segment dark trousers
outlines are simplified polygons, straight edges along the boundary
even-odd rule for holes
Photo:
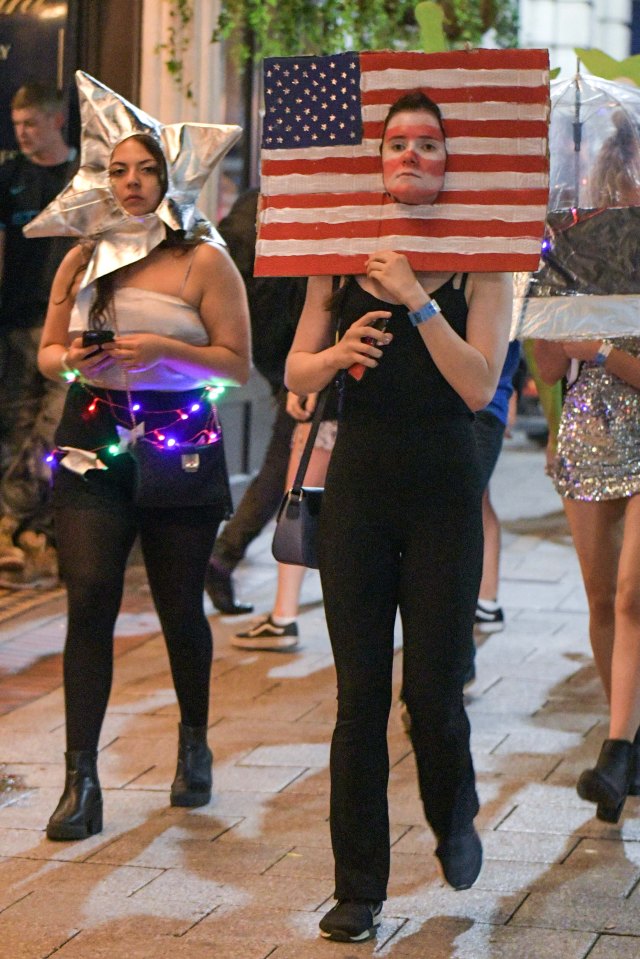
[[[54,447],[54,433],[61,416],[67,389],[62,379],[56,382],[45,379],[37,369],[37,353],[42,327],[6,331],[0,338],[0,510],[14,520],[20,530],[29,529],[44,533],[53,541],[53,520],[50,492],[51,471],[44,460]]]
[[[260,469],[246,490],[232,517],[224,526],[216,541],[213,553],[214,558],[230,571],[242,560],[249,545],[262,531],[275,514],[281,502],[285,485],[293,430],[297,422],[286,412],[286,391],[283,387],[276,396],[276,413],[268,446]]]
[[[384,900],[389,876],[388,758],[387,727],[392,698],[393,633],[397,610],[401,615],[403,635],[403,694],[411,719],[411,734],[425,815],[437,837],[442,838],[469,824],[479,809],[469,743],[470,729],[463,702],[463,682],[473,658],[472,628],[482,563],[481,489],[471,421],[463,418],[428,430],[405,424],[384,430],[383,424],[342,423],[330,466],[321,518],[320,566],[326,615],[337,671],[338,711],[331,749],[331,834],[336,867],[336,896],[340,899]]]

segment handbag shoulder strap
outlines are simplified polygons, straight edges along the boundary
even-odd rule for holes
[[[319,428],[329,392],[334,387],[331,381],[319,394],[315,409],[310,431],[307,438],[293,483],[292,489],[295,493],[299,494],[303,484],[305,475]],[[332,279],[332,294],[334,294],[340,285],[341,277],[335,276]],[[338,322],[337,310],[334,306],[332,313],[332,329],[337,330]]]

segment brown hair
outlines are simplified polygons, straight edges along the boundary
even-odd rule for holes
[[[424,111],[432,113],[436,118],[443,136],[446,136],[443,124],[441,111],[438,105],[433,100],[420,90],[416,89],[405,94],[393,103],[388,112],[383,125],[381,140],[381,145],[383,140],[389,123],[393,116],[400,112],[413,112]]]
[[[592,202],[597,206],[631,206],[640,205],[640,131],[634,120],[628,116],[624,110],[620,109],[613,112],[612,119],[615,129],[600,149],[591,177]]]
[[[24,83],[16,92],[11,99],[11,110],[18,110],[35,108],[50,114],[64,111],[63,98],[62,94],[54,87],[35,82]]]

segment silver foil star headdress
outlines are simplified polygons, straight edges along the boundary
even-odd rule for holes
[[[76,71],[82,125],[80,167],[72,181],[47,207],[23,229],[27,237],[63,235],[96,240],[96,245],[82,282],[83,287],[105,274],[143,258],[164,240],[167,226],[175,230],[191,231],[197,224],[208,222],[196,207],[196,200],[209,174],[243,132],[239,126],[195,123],[162,124],[85,72]],[[108,171],[112,152],[117,144],[135,134],[151,135],[160,145],[166,160],[168,180],[166,193],[155,211],[140,217],[130,215],[117,203],[110,184]]]

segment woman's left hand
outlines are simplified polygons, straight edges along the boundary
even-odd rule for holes
[[[424,292],[418,281],[416,276],[405,255],[394,251],[377,251],[366,260],[366,272],[368,277],[379,283],[400,303],[406,304],[412,293],[417,292],[424,300]]]
[[[117,337],[115,341],[115,348],[111,351],[111,355],[126,370],[132,372],[141,372],[153,367],[162,359],[164,338],[156,334],[142,333]]]

